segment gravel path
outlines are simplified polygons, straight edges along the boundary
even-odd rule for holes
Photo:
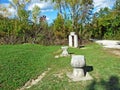
[[[116,40],[95,40],[95,42],[101,45],[103,45],[103,47],[108,48],[120,49],[120,41]]]
[[[95,40],[93,41],[99,44],[104,46],[103,47],[110,49],[108,50],[109,52],[114,54],[120,56],[120,41],[116,40]]]

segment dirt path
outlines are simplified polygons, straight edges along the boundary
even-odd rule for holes
[[[106,50],[110,53],[114,54],[115,55],[120,56],[120,49],[104,49]]]
[[[109,51],[112,53],[116,55],[120,56],[120,50],[112,50],[114,51]]]
[[[25,84],[22,88],[16,90],[25,90],[31,87],[36,84],[42,80],[42,78],[44,78],[47,73],[52,69],[50,68],[48,68],[48,70],[43,72],[42,74],[35,79],[30,80],[27,82]]]

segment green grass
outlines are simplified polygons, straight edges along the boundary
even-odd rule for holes
[[[27,81],[33,78],[35,78],[49,68],[51,68],[51,69],[45,77],[38,84],[33,86],[28,90],[119,90],[120,88],[120,82],[119,84],[120,78],[120,57],[109,53],[106,51],[100,46],[96,44],[90,44],[86,46],[85,45],[85,49],[73,48],[69,48],[69,53],[79,54],[81,55],[85,55],[87,66],[91,66],[93,67],[93,71],[89,72],[94,79],[90,81],[72,82],[71,83],[69,79],[66,75],[67,72],[72,72],[72,68],[70,64],[71,58],[72,57],[62,57],[55,59],[54,56],[60,52],[60,46],[46,46],[27,44],[23,44],[25,45],[1,45],[0,48],[0,86],[1,90],[15,90],[20,87],[24,85]]]
[[[52,53],[53,51],[57,50],[56,47],[51,46],[47,47],[46,46],[34,45],[27,44],[25,45],[13,45],[15,46],[9,45],[4,45],[0,46],[0,85],[3,90],[14,90],[19,87],[25,85],[23,84],[31,78],[35,78],[45,70],[49,67],[51,66],[52,58],[53,60]]]

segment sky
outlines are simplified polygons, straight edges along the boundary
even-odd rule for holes
[[[26,7],[27,10],[32,10],[35,5],[38,5],[36,6],[40,7],[41,11],[41,16],[44,15],[46,15],[47,19],[49,23],[54,22],[52,21],[56,18],[57,14],[57,10],[54,9],[54,4],[51,3],[50,0],[47,1],[49,2],[46,2],[38,0],[31,0],[31,1]],[[114,4],[116,0],[93,0],[94,2],[94,12],[97,11],[101,10],[100,9],[100,8],[109,7],[109,8],[113,7]],[[11,0],[0,0],[0,7],[9,7],[9,3],[13,1]],[[17,13],[16,12],[14,8],[12,7],[7,10],[13,13],[13,15]]]

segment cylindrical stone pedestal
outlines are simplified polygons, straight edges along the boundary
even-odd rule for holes
[[[71,62],[72,67],[79,68],[84,67],[86,63],[85,62],[84,56],[82,55],[72,55]]]
[[[74,81],[88,80],[91,80],[93,78],[83,69],[87,66],[86,65],[85,59],[83,55],[72,55],[71,64],[71,65],[73,68],[73,72],[71,73],[67,73],[67,76]]]
[[[84,70],[80,68],[74,68],[73,71],[73,76],[76,77],[84,77],[85,75]]]
[[[73,68],[73,76],[78,77],[84,77],[85,76],[85,72],[83,68],[83,66],[84,68],[86,64],[85,61],[84,56],[82,55],[72,55],[71,64]]]

